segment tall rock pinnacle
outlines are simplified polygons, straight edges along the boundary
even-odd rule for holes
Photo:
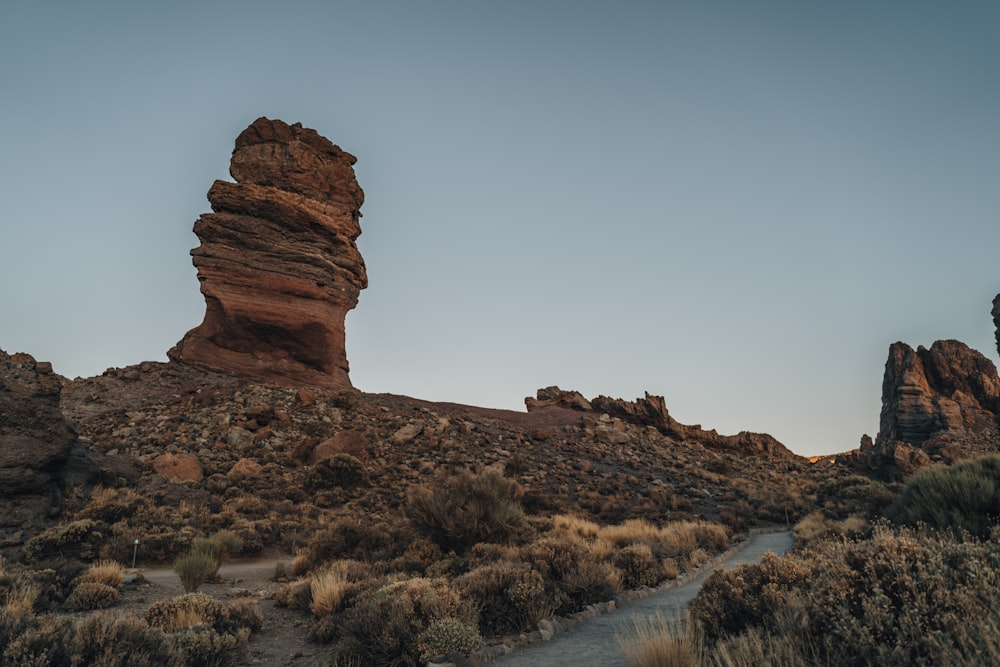
[[[366,268],[355,242],[361,232],[359,223],[363,194],[351,167],[357,159],[311,129],[261,117],[238,136],[229,169],[236,183],[216,181],[207,194],[214,212],[200,216],[193,228],[201,244],[191,252],[207,305],[203,323],[189,332],[167,354],[174,361],[272,383],[342,389],[351,387],[345,348],[344,322],[347,312],[356,306],[360,290],[367,286]]]

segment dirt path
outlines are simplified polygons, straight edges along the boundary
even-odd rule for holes
[[[497,659],[493,664],[499,667],[558,667],[562,666],[583,667],[591,666],[612,667],[628,667],[628,663],[616,639],[616,634],[623,634],[632,628],[636,617],[651,617],[659,611],[669,616],[681,612],[697,594],[708,574],[716,568],[706,568],[701,574],[684,585],[659,592],[644,599],[624,604],[620,609],[588,620],[573,629],[557,635],[550,641],[527,646]],[[792,536],[790,532],[756,534],[751,537],[742,549],[720,566],[729,569],[745,563],[758,562],[765,552],[783,553],[792,547]]]

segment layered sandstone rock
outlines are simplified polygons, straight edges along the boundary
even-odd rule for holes
[[[356,159],[313,130],[261,117],[238,136],[229,169],[236,183],[216,181],[207,194],[214,212],[200,217],[193,228],[202,245],[191,251],[207,306],[204,321],[167,353],[171,359],[190,365],[273,383],[339,389],[351,388],[344,338],[344,322],[347,312],[356,306],[360,290],[368,286],[364,263],[356,245],[363,194],[352,169]]]
[[[556,386],[537,390],[537,398],[525,397],[526,408],[530,412],[550,407],[569,408],[583,412],[592,412],[606,415],[614,421],[652,427],[667,436],[686,442],[698,443],[705,446],[737,450],[749,454],[789,460],[800,458],[769,434],[744,431],[734,436],[721,435],[715,430],[703,430],[700,425],[685,425],[674,419],[666,407],[664,397],[645,393],[644,397],[631,401],[603,396],[599,396],[588,401],[578,392],[562,390]],[[595,432],[606,438],[611,432],[596,425]]]
[[[0,349],[0,546],[21,543],[24,529],[33,529],[55,506],[68,456],[77,437],[60,412],[61,381],[47,362],[38,362],[28,354],[9,355]]]
[[[980,353],[955,340],[936,341],[929,349],[920,346],[915,350],[901,342],[894,343],[890,348],[883,381],[880,432],[875,442],[878,449],[896,441],[920,448],[931,441],[968,439],[996,433],[1000,406],[1000,382],[995,365]]]

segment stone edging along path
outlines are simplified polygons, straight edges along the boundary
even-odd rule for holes
[[[757,562],[768,550],[780,554],[789,550],[794,542],[790,531],[754,532],[746,541],[733,547],[700,567],[658,587],[626,592],[608,602],[589,606],[584,610],[565,618],[559,617],[540,621],[536,631],[506,638],[502,643],[487,647],[479,655],[481,663],[492,662],[499,667],[546,667],[599,665],[603,667],[627,667],[628,663],[615,637],[631,628],[635,617],[653,615],[659,611],[669,614],[682,611],[697,594],[708,574],[721,567],[730,568],[746,563]]]

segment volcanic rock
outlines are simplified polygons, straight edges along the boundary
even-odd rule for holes
[[[991,312],[995,328],[995,336],[998,353],[1000,353],[1000,293],[994,298],[993,307]]]
[[[956,440],[996,433],[1000,408],[1000,382],[995,365],[980,353],[955,340],[936,341],[929,350],[921,346],[915,350],[900,341],[890,347],[883,380],[880,432],[876,440],[877,449],[893,442],[903,442],[915,447],[922,447],[931,441]]]
[[[23,528],[33,528],[54,507],[59,496],[65,465],[77,436],[60,411],[61,381],[47,362],[38,362],[28,354],[9,355],[0,349],[0,531],[20,532]]]
[[[632,424],[653,427],[663,434],[681,441],[701,444],[705,446],[737,450],[752,455],[791,460],[800,458],[769,434],[743,431],[733,436],[722,436],[714,430],[703,430],[700,425],[684,425],[673,418],[666,407],[664,397],[652,395],[646,392],[644,397],[631,401],[603,396],[599,396],[588,401],[578,392],[562,390],[555,386],[537,390],[537,399],[525,398],[526,409],[531,412],[553,407],[571,408],[578,411],[602,413]]]
[[[368,286],[365,265],[356,245],[363,194],[351,167],[357,159],[311,129],[261,117],[237,137],[229,171],[237,183],[216,181],[207,194],[214,212],[200,216],[193,229],[202,244],[191,252],[207,305],[203,323],[189,332],[167,354],[172,360],[202,368],[278,384],[338,389],[351,389],[344,337],[344,322],[347,312],[356,306],[360,290]]]

